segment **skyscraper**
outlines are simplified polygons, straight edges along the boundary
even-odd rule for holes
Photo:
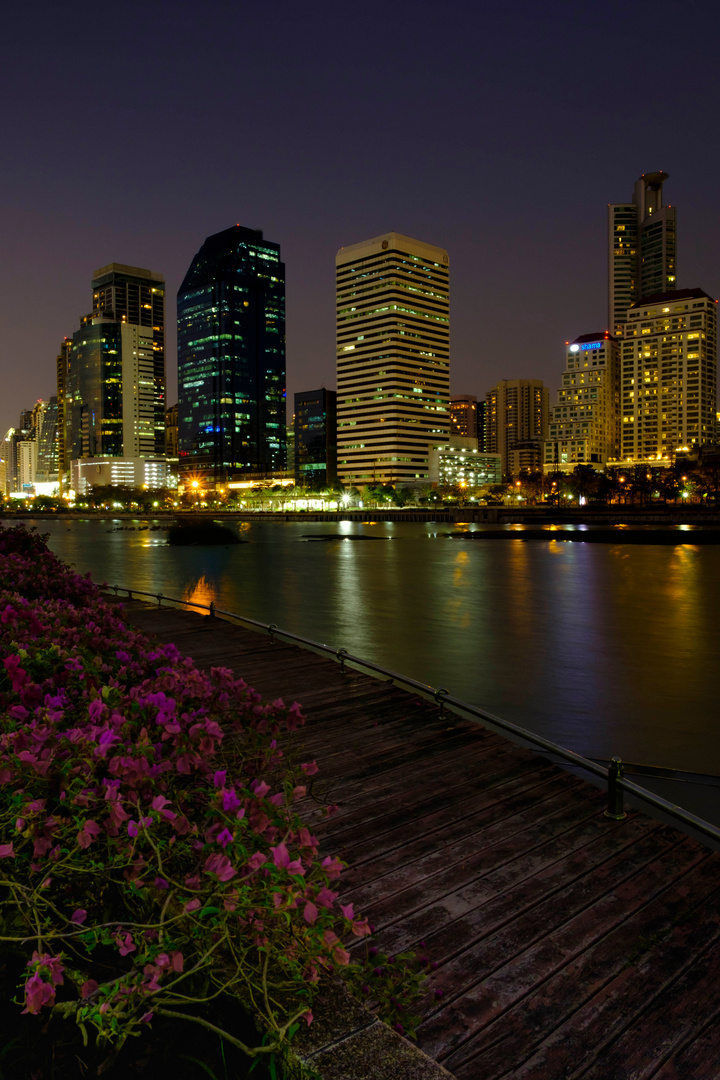
[[[143,356],[138,374],[139,423],[146,430],[152,408],[152,449],[147,444],[147,430],[143,432],[144,449],[139,456],[150,454],[161,456],[165,451],[165,330],[165,284],[161,275],[124,264],[112,263],[95,272],[93,279],[93,319],[100,315],[139,329],[130,336],[139,349],[138,357]],[[152,359],[152,374],[150,383],[150,359]]]
[[[678,449],[696,447],[715,440],[717,375],[717,303],[700,289],[687,289],[647,296],[630,309],[621,345],[622,408],[621,455],[623,460],[671,465]]]
[[[113,263],[95,272],[93,279],[93,311],[81,320],[81,327],[73,336],[71,349],[63,347],[58,358],[58,394],[60,415],[64,417],[64,463],[83,458],[106,457],[151,458],[164,455],[165,403],[164,319],[164,281],[160,275],[149,270]]]
[[[598,469],[619,455],[619,345],[606,331],[577,337],[566,346],[566,369],[562,376],[562,387],[558,392],[557,403],[551,411],[545,448],[544,461],[545,470],[570,471],[579,464],[588,464]]]
[[[178,339],[179,395],[178,424],[180,467],[182,475],[195,474],[205,482],[218,483],[247,474],[266,475],[285,468],[285,273],[278,245],[264,240],[262,232],[237,225],[208,237],[192,262],[178,293]]]
[[[669,177],[664,171],[642,174],[635,184],[632,203],[609,205],[609,310],[608,327],[611,333],[619,338],[631,305],[648,296],[675,289],[676,277],[676,214],[674,206],[663,206],[663,184]]]
[[[314,391],[299,392],[294,395],[294,455],[293,459],[295,483],[299,485],[313,484],[330,485],[337,479],[337,392],[322,388]]]
[[[361,484],[370,482],[409,483],[427,481],[429,446],[449,439],[449,259],[446,250],[393,232],[341,249],[336,257],[337,311],[338,476],[344,483]]]
[[[516,379],[500,381],[486,396],[486,452],[500,454],[503,474],[509,471],[517,472],[521,468],[540,468],[542,461],[542,445],[547,432],[548,410],[548,391],[541,380]]]

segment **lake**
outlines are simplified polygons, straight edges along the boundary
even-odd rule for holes
[[[461,541],[448,538],[454,527],[432,523],[270,522],[264,520],[238,525],[247,543],[225,548],[168,547],[163,531],[127,531],[148,523],[95,519],[41,522],[54,552],[93,579],[216,605],[349,651],[438,687],[589,757],[622,759],[654,766],[720,776],[717,658],[720,653],[720,546],[666,546],[505,541]],[[666,797],[689,804],[676,783],[661,790]],[[373,538],[322,540],[325,536]]]

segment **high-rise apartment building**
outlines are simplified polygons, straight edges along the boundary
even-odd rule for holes
[[[619,344],[607,331],[578,337],[566,346],[566,369],[562,376],[562,388],[558,391],[557,404],[552,408],[548,428],[548,437],[545,441],[544,464],[545,471],[570,471],[579,464],[589,464],[600,470],[608,460],[617,458],[619,450]]]
[[[650,295],[630,308],[621,343],[621,458],[625,461],[672,465],[678,449],[697,447],[715,440],[717,373],[717,302],[700,289],[686,289]]]
[[[333,391],[322,388],[318,390],[295,393],[294,398],[294,476],[296,485],[314,484],[331,485],[337,478],[337,393]]]
[[[676,277],[676,214],[674,206],[663,206],[663,184],[669,177],[664,171],[642,174],[635,184],[632,203],[609,205],[609,313],[608,326],[611,333],[620,338],[630,307],[645,297],[675,289]]]
[[[57,418],[57,436],[58,475],[60,492],[62,495],[64,478],[70,472],[70,459],[67,453],[66,439],[67,427],[66,404],[66,381],[72,353],[72,339],[65,337],[61,343],[60,350],[56,358],[57,394],[58,407]]]
[[[152,458],[164,455],[165,419],[164,284],[162,276],[149,270],[113,263],[95,272],[93,279],[93,311],[81,320],[81,327],[73,336],[70,348],[64,342],[58,359],[58,404],[64,427],[61,443],[64,473],[73,459],[95,457]]]
[[[456,395],[450,397],[449,405],[450,417],[450,435],[455,437],[477,439],[479,444],[483,441],[484,427],[485,402],[478,403],[476,395]]]
[[[369,482],[412,483],[427,481],[429,447],[449,439],[449,258],[446,250],[391,232],[341,249],[336,257],[337,313],[338,477],[347,484],[364,484]]]
[[[252,474],[260,478],[285,467],[285,270],[278,245],[264,240],[262,232],[237,225],[208,237],[192,262],[178,293],[179,435],[180,474],[193,474],[207,483],[217,483]]]
[[[486,452],[500,454],[503,474],[509,471],[518,471],[518,467],[527,468],[540,468],[542,461],[542,445],[547,434],[548,412],[548,390],[541,380],[514,379],[500,381],[486,396]]]

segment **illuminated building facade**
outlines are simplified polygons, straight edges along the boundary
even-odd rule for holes
[[[542,446],[547,433],[548,413],[548,390],[541,380],[516,379],[500,381],[486,396],[486,452],[500,454],[503,474],[513,467],[509,459],[511,450],[518,444],[524,444],[523,468],[540,468],[542,461]]]
[[[54,394],[49,400],[38,400],[33,412],[34,466],[35,482],[45,484],[52,483],[58,479],[58,448],[57,435],[58,403],[57,398]]]
[[[138,422],[138,451],[141,456],[164,454],[165,450],[166,371],[165,362],[165,284],[161,275],[124,264],[113,263],[95,272],[93,280],[93,318],[101,316],[137,329],[125,338],[132,349],[138,348],[137,382]],[[149,433],[152,433],[153,445],[149,445]]]
[[[385,483],[414,484],[428,481],[428,451],[431,445],[449,439],[449,258],[446,250],[391,232],[339,250],[336,260],[337,304],[337,366],[338,478],[347,484]]]
[[[562,376],[562,388],[558,391],[557,402],[551,412],[544,449],[544,471],[571,471],[577,464],[589,464],[601,470],[609,459],[616,459],[619,451],[619,387],[620,355],[618,341],[605,331],[578,337],[566,345],[566,369]]]
[[[715,440],[717,381],[717,303],[700,288],[661,293],[647,297],[630,308],[621,343],[621,458],[623,462],[644,462],[672,464],[679,449],[699,447]]]
[[[459,437],[451,437],[450,443],[445,443],[432,448],[430,456],[430,481],[441,487],[457,487],[471,489],[502,483],[502,471],[500,455],[480,452],[472,443],[476,440]]]
[[[472,438],[477,440],[478,450],[485,451],[485,415],[486,405],[484,401],[478,402],[477,397],[472,395],[459,395],[450,397],[449,405],[450,415],[450,437]]]
[[[676,212],[674,207],[663,205],[663,184],[669,176],[663,172],[642,174],[635,184],[632,203],[609,205],[609,328],[616,337],[621,337],[630,306],[646,297],[674,289],[676,281]]]
[[[313,484],[332,485],[337,478],[337,392],[322,389],[294,394],[294,478],[297,485]]]
[[[70,348],[64,341],[58,360],[58,410],[64,422],[61,440],[64,473],[72,460],[90,457],[153,457],[164,454],[165,407],[164,312],[164,282],[161,276],[149,270],[113,263],[95,272],[93,279],[93,312],[81,319],[81,327],[73,336]]]
[[[121,486],[133,488],[145,488],[151,490],[173,487],[168,460],[164,457],[155,459],[147,458],[102,457],[76,460],[72,461],[72,487],[79,496],[86,495],[92,487]]]
[[[185,476],[192,474],[206,484],[223,483],[246,474],[269,475],[285,468],[285,268],[280,258],[280,246],[264,240],[262,232],[237,225],[207,238],[192,263],[178,292],[178,339],[179,395],[178,426],[180,472]]]

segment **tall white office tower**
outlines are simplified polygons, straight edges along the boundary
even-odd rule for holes
[[[392,231],[383,235],[339,250],[336,260],[337,300],[337,372],[338,478],[346,484],[388,483],[411,484],[427,482],[429,447],[449,439],[449,259],[447,251]]]

